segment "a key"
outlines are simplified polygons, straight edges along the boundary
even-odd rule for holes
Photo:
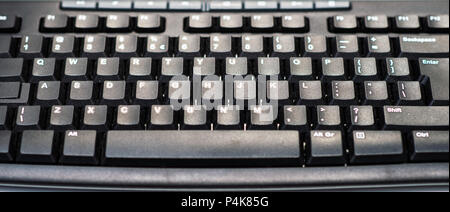
[[[9,126],[7,126],[9,123],[8,110],[7,106],[0,106],[0,130],[4,130]]]
[[[138,105],[120,105],[117,110],[117,117],[116,122],[115,129],[126,130],[138,130],[142,128],[141,125],[141,119],[140,121],[141,113],[141,107]]]
[[[130,59],[129,70],[127,80],[130,81],[134,82],[138,80],[147,80],[151,78],[153,73],[152,70],[152,59],[150,58],[141,58],[135,57]]]
[[[74,56],[75,37],[73,36],[66,35],[62,36],[54,36],[53,38],[50,56],[53,57],[65,59],[65,58]]]
[[[48,15],[43,18],[42,23],[41,31],[48,32],[66,32],[66,29],[67,31],[69,25],[68,24],[69,17],[66,15]]]
[[[17,32],[21,29],[20,28],[19,22],[17,17],[12,15],[6,15],[0,14],[0,33],[4,33],[2,32],[9,33]]]
[[[80,14],[75,17],[75,26],[74,24],[75,31],[82,32],[94,32],[99,29],[100,24],[99,21],[100,20],[98,15],[90,14]]]
[[[334,80],[344,80],[345,78],[345,69],[344,62],[343,58],[322,58],[322,75],[323,79],[327,81]]]
[[[281,124],[282,129],[287,130],[295,130],[306,131],[309,129],[308,122],[308,117],[307,110],[306,106],[302,105],[301,106],[291,105],[285,105],[283,109],[283,121]]]
[[[309,35],[304,38],[304,39],[305,56],[312,57],[322,57],[327,55],[327,48],[326,37],[322,35]]]
[[[91,59],[96,59],[100,57],[104,57],[106,56],[105,52],[107,51],[106,46],[106,37],[102,35],[87,35],[84,40],[83,51],[82,55]]]
[[[187,57],[189,56],[193,57],[198,56],[200,56],[201,46],[200,36],[198,35],[180,35],[178,39],[178,50],[179,56]]]
[[[31,78],[30,82],[36,83],[42,80],[47,80],[51,81],[52,80],[56,80],[55,75],[56,60],[53,58],[35,58],[33,62],[33,66]]]
[[[93,102],[94,83],[91,81],[72,81],[70,88],[70,90],[69,97],[67,102],[70,104],[78,106],[82,106],[88,104],[92,104]]]
[[[54,131],[24,131],[21,138],[20,145],[20,149],[17,156],[17,160],[21,162],[36,163],[56,163],[56,151],[57,151],[55,143],[56,143],[55,139],[55,135]]]
[[[331,31],[336,32],[354,32],[359,28],[356,16],[354,15],[336,15],[338,16],[334,16],[331,21]]]
[[[84,114],[82,128],[84,129],[88,129],[100,131],[104,131],[108,129],[108,110],[107,106],[103,105],[86,105],[84,108]]]
[[[346,106],[354,104],[357,104],[357,98],[355,92],[355,86],[353,81],[332,81],[331,84],[331,104],[341,105],[342,106]]]
[[[96,71],[95,80],[97,82],[102,82],[106,80],[119,80],[120,78],[120,67],[119,69],[120,62],[119,58],[115,57],[116,58],[99,58],[97,61],[97,67]]]
[[[449,36],[447,35],[418,36],[412,35],[410,36],[399,36],[400,46],[400,55],[406,57],[449,57]]]
[[[306,162],[309,165],[341,165],[346,163],[345,155],[344,151],[342,133],[341,131],[310,131],[310,138],[306,145],[306,153],[307,157]]]
[[[271,102],[276,100],[278,104],[281,105],[287,104],[289,101],[290,96],[289,87],[289,82],[287,81],[276,81],[271,80],[267,81],[267,100],[268,98]]]
[[[350,146],[351,158],[349,163],[356,164],[373,164],[392,163],[396,163],[405,162],[406,159],[405,152],[403,148],[402,134],[398,131],[354,131],[352,135],[353,141]]]
[[[67,83],[76,80],[87,80],[88,78],[87,74],[88,72],[88,58],[67,58],[65,62],[65,65],[63,79],[62,81]]]
[[[226,75],[247,75],[248,73],[247,67],[248,69],[247,58],[245,57],[229,57],[227,58],[226,59],[226,65],[225,69]]]
[[[370,106],[351,106],[349,110],[350,110],[350,121],[349,123],[351,124],[349,130],[363,130],[372,129],[376,128],[375,124],[376,124],[375,120],[374,111],[373,107],[369,105]]]
[[[186,105],[183,109],[183,120],[182,129],[186,129],[185,130],[189,129],[202,130],[207,130],[212,128],[209,124],[208,126],[208,121],[207,112],[203,106],[199,105]]]
[[[241,111],[238,106],[234,105],[218,105],[216,109],[216,129],[219,130],[225,130],[225,129],[229,130],[234,129],[238,130],[243,128],[243,126],[241,123]]]
[[[59,81],[42,81],[38,83],[36,98],[36,102],[41,105],[46,106],[56,105],[61,103],[61,91],[60,93],[61,86],[61,82]]]
[[[43,36],[39,35],[23,35],[21,39],[20,48],[17,56],[28,59],[42,57],[43,42],[44,42]]]
[[[289,56],[294,56],[296,55],[295,40],[294,36],[290,35],[275,35],[273,38],[273,51],[272,55],[275,57],[282,57],[286,58]]]
[[[15,81],[22,81],[23,67],[24,63],[24,59],[20,58],[0,58],[0,67],[2,67],[1,71],[0,72],[0,81],[6,81],[4,82]]]
[[[212,20],[212,16],[209,14],[193,14],[195,15],[190,15],[187,19],[187,25],[185,29],[185,31],[192,32],[208,32],[213,26]]]
[[[164,130],[177,129],[177,121],[175,118],[175,113],[171,105],[154,105],[151,107],[149,129],[154,130]]]
[[[221,31],[226,32],[232,32],[236,31],[236,32],[242,29],[244,25],[243,20],[243,16],[239,15],[228,14],[226,15],[222,15],[220,16],[219,25],[221,29]]]
[[[449,106],[384,106],[383,110],[384,114],[385,128],[390,129],[406,130],[409,129],[444,129],[448,128],[449,124]]]
[[[355,66],[354,75],[354,81],[358,82],[367,81],[371,81],[376,80],[378,79],[377,72],[378,74],[377,68],[377,64],[376,59],[372,57],[368,58],[361,58],[359,57],[354,59],[354,68]]]
[[[51,107],[50,112],[49,128],[53,130],[60,131],[71,129],[73,129],[75,125],[74,124],[74,114],[75,110],[74,106],[63,105],[56,105]]]
[[[433,105],[448,105],[449,101],[449,58],[420,58],[419,61],[419,67],[421,75],[424,76],[424,83],[427,87],[426,92],[428,98],[428,102],[429,102]]]
[[[389,23],[388,19],[386,15],[369,15],[364,17],[364,27],[367,32],[384,32],[389,29]]]
[[[410,80],[410,74],[409,63],[408,58],[386,58],[386,66],[387,72],[386,76],[387,76],[386,80],[389,81],[406,80]]]
[[[195,59],[194,57],[193,74],[193,75],[202,76],[214,75],[216,72],[215,65],[216,67],[216,62],[215,58],[211,57],[196,57]]]
[[[317,128],[320,129],[325,129],[340,128],[341,122],[342,124],[341,119],[340,110],[339,106],[318,106],[316,107],[317,115]]]
[[[212,34],[210,37],[210,47],[209,45],[210,51],[209,56],[214,57],[227,57],[232,56],[232,38],[230,35],[216,34]]]
[[[353,58],[359,55],[360,50],[359,47],[358,40],[357,36],[353,35],[340,35],[336,37],[336,56],[340,57],[349,58]]]
[[[275,18],[271,15],[267,14],[259,14],[257,15],[252,15],[250,18],[250,26],[252,29],[252,31],[263,32],[272,32],[275,26],[274,19]]]
[[[449,30],[449,16],[448,14],[446,15],[431,15],[427,16],[427,22],[426,20],[427,26],[426,24],[428,31],[433,32],[440,32],[438,33],[448,32]]]
[[[319,104],[323,103],[322,82],[320,81],[299,81],[299,99],[298,104],[306,105],[310,106]]]
[[[147,39],[147,43],[145,55],[149,57],[156,58],[160,58],[168,55],[169,47],[169,37],[164,35],[149,35]]]
[[[164,58],[162,58],[161,65],[162,63],[161,72],[161,80],[165,81],[169,81],[173,78],[172,77],[178,76],[182,76],[184,72],[184,62],[183,58],[179,57],[172,58],[166,57]]]
[[[164,29],[164,25],[165,23],[161,17],[162,16],[160,16],[156,14],[142,14],[137,17],[136,31],[141,32],[160,32]]]
[[[120,35],[116,37],[115,54],[118,57],[123,58],[127,58],[137,56],[138,52],[138,40],[137,36],[133,35]]]
[[[19,131],[35,129],[40,129],[41,125],[41,107],[39,106],[19,106],[17,110],[17,114],[15,124],[15,129]]]
[[[379,58],[391,56],[391,45],[390,38],[386,35],[377,35],[373,36],[369,36],[367,40],[368,46],[368,56],[372,57],[376,57]]]
[[[312,63],[312,59],[307,57],[303,58],[297,57],[293,57],[291,58],[290,59],[290,71],[289,80],[292,82],[296,82],[300,80],[311,80],[314,78],[313,73]]]
[[[395,92],[398,106],[399,105],[423,105],[422,98],[422,92],[420,83],[417,81],[398,81],[396,86],[397,88],[397,92]]]
[[[70,130],[65,132],[64,138],[64,142],[63,151],[60,160],[63,164],[80,164],[93,165],[97,163],[98,161],[96,157],[96,149],[97,131],[78,131]]]
[[[121,104],[125,104],[126,102],[126,82],[124,81],[105,81],[103,84],[102,100],[103,104],[114,105]]]
[[[287,15],[281,16],[281,26],[283,31],[288,32],[307,32],[308,28],[308,23],[303,15],[293,14],[289,14],[291,15]]]
[[[408,144],[411,146],[410,157],[411,160],[417,162],[428,162],[426,161],[435,162],[439,161],[448,162],[449,160],[449,131],[422,131],[413,131],[411,134],[411,144]]]
[[[136,90],[134,96],[135,97],[134,102],[135,104],[144,105],[151,105],[156,104],[158,98],[159,90],[159,86],[158,81],[137,81],[136,84]]]
[[[12,136],[11,131],[2,131],[4,130],[0,131],[0,161],[5,162],[5,161],[8,162],[13,160],[13,155],[10,153],[12,153],[11,148],[12,145],[11,144]]]
[[[242,36],[241,42],[242,48],[242,56],[247,57],[263,56],[264,54],[264,47],[263,36],[259,35],[247,35],[249,34]]]
[[[130,16],[126,15],[108,15],[106,19],[106,30],[109,32],[129,32],[131,29],[131,21]]]
[[[9,36],[0,36],[0,58],[7,58],[12,56],[11,53],[11,37]]]
[[[250,121],[248,125],[248,129],[253,130],[272,130],[277,129],[277,125],[276,121],[278,116],[276,109],[274,109],[272,105],[252,105],[249,107],[250,113]]]
[[[396,30],[403,32],[408,32],[412,31],[419,30],[420,26],[420,21],[418,16],[416,15],[400,15],[395,17],[395,26]]]
[[[386,81],[365,81],[364,84],[364,97],[365,101],[364,104],[377,106],[381,106],[389,103],[389,94],[387,85]]]
[[[275,76],[280,74],[280,63],[279,58],[275,57],[259,57],[258,60],[258,73],[259,75],[270,76]]]

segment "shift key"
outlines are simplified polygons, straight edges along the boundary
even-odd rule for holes
[[[448,57],[449,53],[449,35],[421,36],[408,35],[406,36],[400,36],[400,52],[402,57],[414,56],[418,57],[422,56],[435,57]]]
[[[385,127],[388,129],[409,130],[412,129],[448,129],[449,123],[449,106],[384,106],[384,113]]]

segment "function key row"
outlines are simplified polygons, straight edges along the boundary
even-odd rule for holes
[[[449,15],[430,15],[426,17],[420,17],[416,15],[401,15],[393,17],[389,17],[385,15],[370,15],[363,17],[358,17],[354,15],[337,15],[328,19],[330,32],[341,33],[368,32],[370,33],[375,32],[383,33],[390,32],[399,32],[403,33],[416,32],[421,32],[442,33],[449,32]]]
[[[124,14],[110,15],[103,17],[93,14],[80,14],[74,17],[70,17],[66,15],[48,15],[42,18],[40,26],[40,32],[56,32],[60,33],[73,32],[93,32],[97,33],[102,32],[132,32],[130,31],[153,33],[163,32],[165,29],[165,18],[155,14],[150,14],[140,15],[136,17],[132,17]]]
[[[180,11],[229,11],[252,10],[258,10],[271,11],[282,10],[286,11],[293,10],[337,10],[350,9],[351,3],[346,0],[338,0],[340,1],[330,0],[307,1],[301,0],[280,0],[282,1],[272,0],[265,1],[247,0],[243,1],[239,0],[226,1],[218,0],[207,1],[195,0],[186,1],[180,0],[178,1],[155,0],[126,0],[122,1],[106,0],[101,1],[89,0],[63,0],[61,4],[61,8],[71,10],[75,9],[78,10],[152,10],[163,11],[161,10]]]

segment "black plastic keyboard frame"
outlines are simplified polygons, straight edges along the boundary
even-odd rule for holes
[[[206,169],[179,169],[94,167],[0,164],[0,190],[11,188],[30,190],[116,190],[189,191],[195,190],[207,191],[211,190],[222,191],[281,191],[320,190],[401,190],[406,187],[410,190],[448,190],[449,182],[449,163],[423,163],[417,164],[383,165],[342,167],[302,168],[286,168]],[[445,0],[421,1],[352,1],[352,9],[340,11],[306,11],[300,12],[309,18],[311,28],[309,34],[322,34],[328,36],[334,35],[327,30],[327,17],[339,14],[351,14],[362,16],[369,14],[384,14],[391,16],[406,14],[416,14],[420,16],[426,16],[432,14],[449,14],[449,2]],[[18,37],[23,34],[40,34],[38,27],[40,18],[46,14],[65,14],[74,16],[81,11],[61,11],[59,1],[0,1],[0,13],[20,15],[25,20],[35,20],[22,22],[22,31],[11,36]],[[186,17],[191,12],[171,12],[165,11],[157,13],[165,17],[169,17],[165,34],[175,37],[182,33],[183,26],[182,17]],[[106,11],[84,11],[88,14],[93,13],[104,16],[110,13]],[[277,11],[269,13],[278,16],[285,13]],[[116,13],[126,13],[135,16],[140,12],[122,12]],[[248,16],[257,12],[241,12]],[[41,33],[45,36],[53,36],[49,33]],[[110,32],[107,36],[116,36]],[[307,34],[295,34],[302,37]],[[77,33],[77,37],[85,34]],[[398,36],[394,32],[390,36]],[[366,34],[355,34],[362,36]]]

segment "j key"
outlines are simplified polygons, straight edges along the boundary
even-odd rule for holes
[[[429,31],[436,32],[448,32],[449,30],[449,15],[431,15],[427,17],[427,28]]]
[[[56,105],[51,107],[50,112],[49,128],[54,130],[61,131],[71,129],[73,129],[75,125],[74,124],[74,113],[75,111],[74,106],[70,106],[64,105],[65,106]]]
[[[419,61],[419,67],[421,75],[425,76],[424,83],[428,87],[426,91],[428,97],[429,97],[428,101],[433,105],[448,105],[449,101],[449,58],[438,59],[440,58],[420,58]]]
[[[79,14],[81,15],[77,15],[75,19],[75,31],[82,32],[94,32],[98,29],[100,25],[99,21],[99,17],[98,15],[90,14]]]
[[[149,129],[154,130],[160,129],[163,130],[177,129],[176,124],[177,126],[177,121],[174,116],[175,113],[171,105],[153,105],[151,108],[150,120]]]
[[[147,43],[145,55],[150,57],[159,58],[163,57],[168,55],[169,47],[169,37],[164,35],[152,35],[147,38]]]
[[[106,53],[106,37],[102,35],[89,35],[85,37],[84,42],[83,49],[83,53],[82,55],[91,59],[95,59],[97,58],[106,56],[105,51]]]
[[[354,61],[354,65],[355,69],[354,74],[354,80],[358,82],[366,81],[371,80],[376,80],[378,79],[377,74],[378,73],[377,68],[377,63],[375,58],[355,58]]]
[[[63,79],[64,82],[70,82],[76,80],[87,80],[88,78],[87,74],[88,68],[88,58],[67,58],[65,62],[64,74]]]
[[[243,28],[244,24],[243,23],[243,17],[240,15],[223,15],[221,16],[220,17],[220,24],[221,31],[228,31],[226,32],[233,31],[238,31]]]
[[[279,102],[277,103],[283,105],[289,103],[289,83],[288,81],[273,81],[269,80],[268,82],[267,80],[267,98],[272,101],[273,100]]]
[[[209,14],[196,14],[194,15],[190,15],[188,18],[188,24],[186,29],[184,30],[191,32],[208,32],[212,27],[213,26],[212,21],[212,16]]]
[[[214,75],[216,72],[215,68],[216,64],[216,62],[215,58],[211,57],[208,58],[204,57],[196,57],[195,59],[194,57],[193,74],[194,75],[203,76]]]
[[[247,58],[245,57],[229,57],[227,58],[226,59],[226,75],[247,75],[248,73],[247,67],[248,69]]]
[[[117,110],[117,116],[115,129],[134,130],[142,129],[141,128],[141,119],[140,121],[141,113],[141,107],[137,105],[120,105]]]
[[[273,51],[272,55],[276,57],[291,56],[292,56],[296,55],[295,40],[295,39],[293,35],[277,35],[273,37]]]
[[[232,37],[229,35],[218,34],[214,34],[210,36],[210,54],[208,54],[212,57],[223,57],[232,56]]]
[[[137,36],[133,35],[120,35],[116,37],[115,54],[117,57],[126,58],[137,56],[138,46],[138,40]]]
[[[311,106],[323,103],[322,82],[320,81],[300,81],[299,84],[299,100],[298,104],[306,105]]]
[[[161,72],[161,78],[163,81],[167,81],[171,80],[172,77],[177,76],[182,76],[184,71],[184,65],[183,58],[179,57],[172,58],[166,57],[164,58],[162,58],[161,65],[162,63]]]
[[[11,161],[13,160],[13,156],[11,153],[11,141],[12,135],[10,131],[0,131],[0,161]]]
[[[16,130],[20,131],[32,129],[40,129],[41,107],[39,106],[22,106],[18,107],[16,119],[15,124]]]
[[[281,17],[281,26],[283,31],[290,32],[306,32],[308,28],[306,20],[304,16],[302,15],[285,15]]]
[[[301,80],[313,79],[313,75],[312,60],[313,59],[309,58],[291,57],[293,58],[290,58],[290,81],[295,82]]]
[[[56,151],[57,151],[55,143],[56,143],[55,139],[55,135],[54,131],[36,131],[24,131],[21,138],[20,145],[20,149],[17,156],[17,160],[21,162],[34,163],[56,163]]]
[[[389,103],[389,94],[386,81],[365,81],[364,84],[364,94],[365,104],[377,106],[381,106],[386,104]]]
[[[331,26],[332,31],[337,32],[351,32],[355,31],[358,27],[358,23],[355,15],[339,15],[338,16],[334,16],[332,19],[332,28]]]
[[[34,59],[33,64],[32,74],[31,78],[31,82],[36,83],[42,80],[47,80],[52,81],[50,80],[55,80],[55,74],[56,60],[53,58],[36,58],[38,59]]]
[[[259,57],[258,60],[258,73],[259,75],[270,76],[275,76],[280,74],[280,63],[279,58],[275,57]]]
[[[11,37],[9,36],[0,36],[0,58],[6,58],[11,57]]]
[[[182,129],[191,129],[202,130],[200,129],[206,130],[211,129],[211,127],[208,123],[207,112],[203,106],[197,105],[188,105],[184,107],[183,108],[183,118]]]
[[[84,109],[83,125],[82,128],[85,129],[90,129],[94,130],[103,131],[107,130],[108,126],[107,127],[108,121],[108,110],[107,106],[103,105],[86,105]]]
[[[141,131],[137,132],[127,131],[112,131],[107,134],[107,147],[105,155],[105,163],[110,164],[143,164],[152,166],[163,163],[166,166],[182,165],[189,166],[237,166],[259,166],[301,164],[300,160],[301,158],[299,140],[299,133],[295,131],[277,131],[273,132],[265,131],[217,131],[213,132],[209,131]]]
[[[107,80],[119,80],[120,78],[120,73],[119,75],[120,67],[119,69],[120,62],[119,58],[99,58],[97,62],[97,67],[95,81],[100,82]]]
[[[218,130],[222,130],[226,129],[231,130],[229,129],[234,129],[238,130],[243,128],[243,126],[241,123],[241,111],[238,106],[228,105],[219,105],[216,109],[216,129]]]
[[[272,105],[261,105],[255,106],[253,105],[249,107],[250,111],[250,122],[248,126],[249,129],[254,130],[270,130],[277,129],[277,125],[276,121],[277,119],[278,113],[277,109],[274,109]]]
[[[130,59],[129,72],[127,79],[128,81],[147,80],[151,78],[152,74],[152,59],[150,58],[139,58],[135,57]]]
[[[68,23],[69,17],[66,15],[48,15],[43,18],[42,27],[42,31],[47,32],[66,32],[67,29],[68,31]]]
[[[208,104],[212,101],[217,101],[217,103],[212,105],[213,106],[214,106],[218,105],[219,101],[223,99],[223,83],[224,82],[219,79],[213,80],[215,79],[206,79],[202,81],[202,100],[206,106],[211,104]]]
[[[389,81],[404,80],[409,80],[410,78],[410,72],[408,58],[388,58],[386,59],[387,73],[387,79],[385,79]]]
[[[368,56],[377,57],[386,57],[391,55],[391,46],[389,37],[386,35],[379,35],[375,36],[369,36],[367,40],[368,44]]]
[[[389,129],[397,129],[401,130],[412,129],[426,129],[433,128],[440,129],[448,129],[449,123],[449,106],[384,106],[384,113],[385,127]]]
[[[80,106],[93,103],[93,99],[94,85],[92,81],[72,81],[70,88],[69,98],[68,99],[68,103],[73,105]]]
[[[332,81],[331,84],[331,104],[342,105],[346,105],[357,104],[357,100],[355,92],[355,86],[353,81]]]
[[[236,80],[234,83],[234,96],[236,100],[242,102],[248,100],[255,100],[257,96],[257,93],[256,88],[257,84],[256,80],[252,77],[252,79],[247,78],[243,80]]]
[[[366,31],[373,32],[384,32],[389,29],[389,23],[388,19],[386,15],[369,15],[364,17],[364,26],[366,30]]]
[[[106,30],[110,32],[129,32],[131,29],[131,20],[129,16],[127,15],[108,15],[106,19]]]
[[[400,39],[400,55],[407,57],[421,57],[419,56],[428,57],[449,57],[449,35],[436,35],[434,36],[400,36],[399,41]]]
[[[376,127],[375,125],[375,121],[374,110],[372,106],[351,106],[350,109],[350,122],[349,122],[351,125],[349,130],[374,129]]]
[[[158,87],[159,89],[158,81],[137,81],[136,85],[136,89],[134,102],[135,104],[144,105],[151,105],[156,104],[158,97],[159,92]]]
[[[341,80],[345,79],[345,71],[344,62],[343,58],[322,58],[322,73],[323,79],[328,81],[333,80]]]
[[[264,54],[264,47],[263,36],[259,35],[244,35],[241,40],[242,46],[242,56],[249,57],[259,56],[263,56]]]
[[[60,97],[61,99],[61,91],[60,93],[61,86],[61,82],[59,81],[40,81],[38,85],[36,97],[36,102],[44,106],[49,106],[54,105],[61,104]]]
[[[317,106],[316,111],[317,109],[317,124],[318,122],[317,128],[320,129],[333,129],[340,128],[341,122],[342,124],[341,119],[340,110],[339,106]]]
[[[350,162],[353,164],[369,164],[392,163],[398,163],[406,161],[405,152],[403,148],[402,134],[398,131],[354,131],[352,135],[353,141],[351,145],[351,157]]]
[[[18,54],[19,57],[21,57],[29,59],[38,57],[42,57],[43,42],[44,42],[43,36],[39,35],[24,35],[26,36],[22,36],[21,41],[20,48]]]
[[[307,164],[310,165],[341,165],[346,163],[346,162],[341,131],[311,131],[309,141],[306,146]]]
[[[270,32],[275,27],[274,18],[272,15],[252,15],[250,18],[250,25],[252,29],[252,31],[263,31]]]
[[[352,58],[358,56],[360,51],[357,36],[351,35],[340,35],[336,37],[336,56],[348,58]]]
[[[313,35],[309,36],[306,36],[304,39],[305,55],[309,57],[317,56],[318,57],[326,56],[327,54],[327,46],[326,37],[322,35]]]
[[[19,22],[17,17],[10,15],[1,15],[0,13],[0,33],[5,32],[14,32],[19,31]]]
[[[0,130],[3,130],[7,128],[7,123],[8,125],[7,121],[9,121],[6,119],[9,119],[8,114],[8,110],[7,106],[0,106]]]
[[[302,105],[303,106],[286,105],[283,109],[284,120],[282,123],[282,128],[286,130],[303,130],[305,131],[309,129],[308,124],[308,117],[307,110],[306,106]]]
[[[114,105],[119,104],[126,103],[126,98],[125,100],[126,94],[126,85],[125,81],[105,81],[103,84],[102,102],[105,104]]]
[[[177,103],[181,103],[185,105],[189,103],[191,95],[191,86],[190,81],[186,80],[172,80],[169,82],[168,93],[168,97],[170,101],[172,104],[170,105],[174,105]]]
[[[398,81],[396,86],[397,88],[396,96],[397,98],[397,104],[400,105],[423,105],[422,96],[422,92],[420,83],[417,81]]]
[[[136,31],[141,32],[159,32],[164,28],[163,24],[162,19],[159,15],[154,14],[146,15],[148,14],[144,15],[139,15],[137,18],[137,20]]]
[[[4,59],[0,58],[0,67],[2,67],[2,71],[0,73],[0,81],[7,81],[5,82],[12,81],[21,81],[22,79],[22,74],[24,62],[25,61],[21,58],[8,58]]]
[[[411,140],[412,144],[410,144],[411,148],[410,155],[410,160],[419,162],[432,161],[449,161],[449,131],[413,131],[411,134],[412,139]]]
[[[75,37],[66,35],[64,36],[55,36],[53,39],[50,56],[58,58],[62,58],[65,59],[66,57],[70,57],[74,56]]]
[[[180,56],[202,56],[200,55],[201,47],[200,36],[196,35],[180,35],[178,41],[178,51]]]
[[[416,15],[401,15],[395,17],[395,26],[398,31],[414,31],[419,29],[420,27],[420,21],[418,16]]]
[[[63,151],[60,160],[63,164],[81,164],[92,165],[97,163],[96,154],[96,149],[95,151],[97,132],[95,131],[66,131],[64,138],[64,142]]]

